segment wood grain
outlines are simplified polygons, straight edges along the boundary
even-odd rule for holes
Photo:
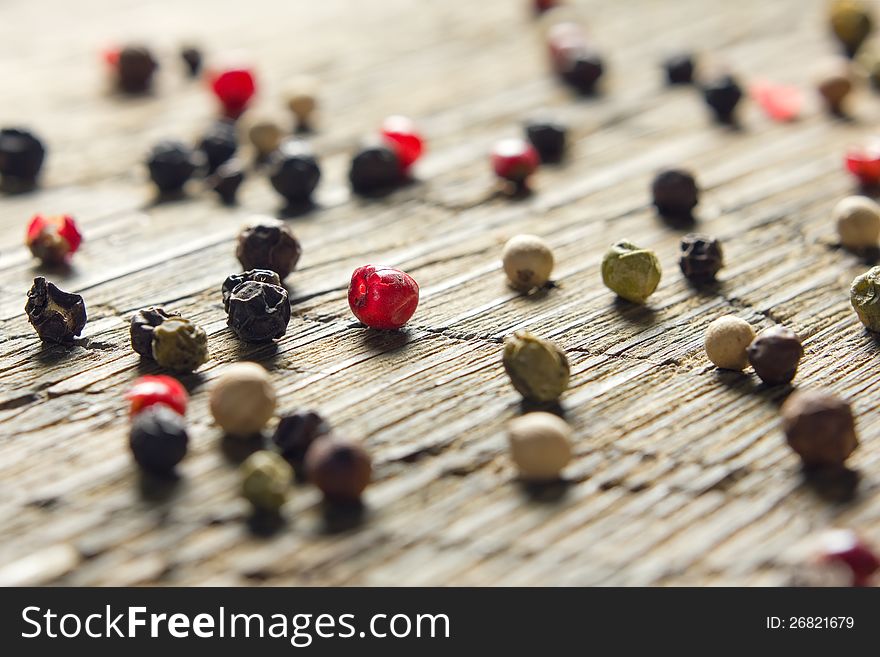
[[[848,304],[848,284],[867,264],[835,246],[829,209],[853,188],[840,163],[845,146],[868,136],[880,117],[880,99],[866,88],[854,94],[849,122],[827,118],[810,91],[802,120],[780,126],[747,103],[739,131],[714,126],[694,89],[664,89],[658,63],[673,49],[694,48],[704,64],[728,63],[743,80],[766,79],[812,87],[812,66],[835,51],[823,24],[823,2],[719,0],[576,2],[610,65],[603,95],[576,100],[549,76],[537,29],[521,1],[412,0],[295,2],[196,0],[176,5],[100,0],[49,4],[6,0],[0,25],[0,79],[5,80],[0,125],[28,124],[45,137],[51,149],[42,189],[32,194],[0,198],[0,558],[0,583],[72,584],[710,585],[786,583],[796,549],[813,533],[829,526],[849,526],[880,543],[878,340],[863,331]],[[242,345],[226,329],[218,286],[237,268],[233,238],[249,215],[279,213],[279,200],[259,173],[249,176],[237,208],[222,208],[195,183],[186,200],[157,204],[143,172],[143,153],[163,136],[195,139],[216,111],[204,86],[184,79],[175,48],[193,38],[217,61],[228,50],[246,52],[260,72],[260,100],[252,113],[278,114],[285,83],[297,73],[315,74],[322,82],[320,127],[312,139],[324,170],[314,213],[286,219],[305,247],[299,269],[288,279],[294,318],[277,348]],[[315,489],[298,485],[280,527],[255,526],[237,492],[241,447],[222,438],[207,409],[207,390],[226,362],[253,359],[269,367],[285,409],[317,407],[346,435],[363,439],[375,458],[376,477],[361,515],[324,508]],[[702,332],[711,319],[732,312],[760,327],[782,322],[800,333],[807,351],[795,386],[830,388],[853,401],[863,444],[851,460],[852,476],[823,482],[805,478],[778,429],[778,407],[790,390],[761,386],[754,375],[716,372],[702,353]],[[160,371],[130,352],[126,323],[135,309],[162,303],[205,326],[213,359],[183,382],[191,389],[191,450],[174,484],[141,477],[127,454],[124,391],[138,375]],[[505,455],[504,424],[523,409],[499,362],[503,337],[522,327],[559,342],[573,361],[572,386],[562,405],[576,432],[576,457],[562,484],[538,489],[522,487]],[[72,349],[42,348],[21,310],[36,268],[20,239],[31,213],[73,212],[87,236],[72,271],[47,274],[63,288],[84,294],[90,317],[83,339]],[[693,290],[676,269],[680,231],[656,219],[647,195],[652,175],[666,164],[692,168],[703,189],[697,228],[723,240],[727,263],[716,289]],[[415,117],[430,141],[415,184],[378,201],[351,198],[346,182],[347,163],[360,138],[391,112]],[[486,155],[495,139],[520,134],[522,119],[549,110],[571,127],[571,157],[537,174],[535,195],[517,202],[496,194]],[[422,284],[421,304],[409,327],[398,333],[375,333],[356,324],[346,305],[350,271],[368,261],[403,267]],[[608,245],[624,236],[656,250],[665,269],[660,288],[644,309],[617,302],[601,283],[598,264]],[[107,93],[98,52],[104,45],[130,39],[147,41],[160,52],[162,68],[155,95],[129,100]],[[504,240],[523,231],[546,238],[557,254],[556,289],[524,298],[506,288],[498,259]]]

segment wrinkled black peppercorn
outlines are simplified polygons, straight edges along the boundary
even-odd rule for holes
[[[132,94],[143,93],[149,90],[151,86],[154,72],[159,66],[149,49],[141,46],[129,46],[120,50],[117,64],[118,86],[121,91]]]
[[[698,203],[699,191],[693,176],[687,171],[675,169],[661,171],[655,178],[652,185],[653,202],[661,216],[672,218],[685,218],[690,217],[693,209]]]
[[[304,142],[297,140],[287,140],[269,156],[269,168],[268,173],[271,183],[275,190],[291,204],[308,202],[320,179],[321,173],[318,163],[308,146]]]
[[[542,162],[547,163],[555,163],[561,161],[565,152],[567,131],[565,126],[557,122],[541,120],[527,122],[526,127],[526,134],[528,139],[538,152]]]
[[[271,270],[263,269],[255,269],[231,275],[226,278],[221,288],[221,293],[225,311],[229,313],[229,298],[236,287],[245,282],[254,281],[271,284],[271,285],[282,286],[281,280],[277,273]]]
[[[694,78],[695,64],[692,55],[688,53],[680,53],[670,57],[664,61],[664,67],[668,84],[673,85],[678,85],[691,84]]]
[[[62,291],[43,277],[36,277],[27,295],[25,310],[29,320],[42,340],[47,342],[62,343],[69,343],[82,332],[87,320],[86,310],[82,296]]]
[[[155,404],[139,412],[132,420],[129,437],[129,445],[135,460],[142,469],[155,473],[164,474],[170,473],[184,457],[187,451],[188,439],[184,418],[165,404]]]
[[[221,164],[209,179],[208,183],[210,187],[219,197],[222,203],[226,205],[234,205],[237,201],[237,196],[238,190],[245,178],[245,173],[240,161],[234,158]]]
[[[180,55],[187,68],[188,74],[194,78],[198,76],[201,70],[203,60],[201,51],[195,47],[189,46],[181,49]]]
[[[789,383],[795,376],[800,360],[804,353],[802,344],[796,333],[787,327],[779,326],[773,326],[759,332],[747,349],[749,360],[755,371],[764,383],[771,385]]]
[[[175,317],[179,317],[179,313],[169,312],[161,307],[149,307],[139,311],[132,316],[130,324],[130,334],[132,349],[142,356],[153,359],[152,345],[154,329],[168,319]]]
[[[720,244],[717,239],[703,235],[695,234],[689,234],[682,237],[679,263],[683,276],[696,283],[708,283],[714,281],[717,274],[723,265],[723,254]]]
[[[702,90],[705,101],[714,113],[717,120],[722,123],[733,123],[735,109],[742,97],[743,91],[732,75],[724,75],[704,83]]]
[[[180,191],[186,183],[193,175],[203,160],[182,143],[177,141],[168,140],[160,142],[152,149],[147,162],[150,177],[161,193],[166,194]]]
[[[239,235],[236,255],[244,270],[259,269],[268,269],[277,273],[282,280],[294,270],[301,254],[301,246],[289,228],[283,222],[270,218],[265,218],[256,224],[245,228]]]
[[[266,342],[283,337],[286,332],[291,315],[291,310],[287,292],[282,286],[255,281],[247,281],[235,287],[225,304],[228,308],[227,324],[241,340],[248,342]]]
[[[0,129],[0,173],[3,189],[10,191],[22,191],[34,187],[44,161],[46,150],[40,139],[27,130],[14,128]]]
[[[396,154],[388,147],[381,145],[368,145],[361,149],[352,160],[349,175],[351,186],[354,192],[361,195],[376,195],[389,191],[398,185],[402,179],[402,169]]]
[[[313,411],[289,413],[282,415],[273,436],[273,441],[284,458],[293,466],[299,476],[303,467],[306,453],[311,444],[319,437],[331,433],[331,428],[321,415]]]
[[[197,149],[204,154],[208,174],[214,173],[220,165],[231,159],[236,153],[238,146],[234,122],[221,120],[214,123],[200,141]]]

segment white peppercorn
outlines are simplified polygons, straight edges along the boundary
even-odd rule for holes
[[[536,235],[516,235],[506,242],[502,254],[503,267],[509,282],[513,288],[524,292],[541,287],[548,282],[554,266],[554,259],[553,252],[544,240]]]
[[[730,315],[718,318],[709,324],[705,332],[704,341],[706,353],[710,361],[719,368],[740,371],[748,365],[748,356],[747,349],[755,336],[754,330],[749,323],[742,319]]]
[[[832,217],[836,225],[841,244],[847,248],[856,250],[878,246],[880,239],[880,205],[868,197],[855,195],[847,197],[837,203],[832,212]]]
[[[241,437],[248,437],[259,433],[273,415],[276,405],[276,393],[266,370],[258,364],[250,362],[243,362],[229,365],[215,383],[210,394],[210,407],[214,418],[218,425],[230,435]]]
[[[572,455],[571,439],[572,433],[570,426],[561,418],[553,414],[544,412],[532,412],[512,420],[508,426],[507,434],[511,457],[516,465],[523,480],[536,481],[546,481],[558,478],[561,471],[571,461]]]

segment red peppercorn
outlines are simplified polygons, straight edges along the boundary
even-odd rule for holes
[[[772,119],[779,122],[788,122],[797,118],[800,112],[803,101],[803,95],[798,87],[791,85],[776,84],[769,82],[758,82],[753,84],[750,90],[752,96],[764,112]]]
[[[173,377],[162,375],[155,376],[144,376],[138,379],[126,395],[126,399],[130,401],[130,414],[133,418],[142,411],[156,404],[165,405],[181,415],[185,413],[188,400],[188,393],[181,383]]]
[[[424,142],[411,119],[403,116],[392,116],[385,119],[380,130],[382,137],[397,156],[403,171],[407,171],[421,156],[424,150]]]
[[[518,190],[526,189],[529,176],[537,169],[541,159],[534,147],[525,140],[518,138],[510,138],[498,142],[492,150],[492,165],[497,176],[514,184]]]
[[[82,236],[72,216],[68,215],[61,215],[45,217],[41,215],[35,215],[31,220],[27,228],[26,237],[26,244],[34,255],[47,264],[61,264],[67,262],[78,249],[82,241]]]
[[[820,559],[825,562],[838,563],[845,565],[852,571],[852,586],[869,586],[871,576],[880,569],[880,559],[852,530],[839,529],[827,532],[822,536]]]
[[[419,299],[419,286],[413,278],[404,272],[390,267],[377,265],[366,265],[355,270],[352,276],[348,295],[350,308],[357,319],[373,329],[399,329],[414,315]]]
[[[222,104],[225,115],[231,118],[237,118],[243,113],[256,91],[256,83],[252,72],[246,68],[230,68],[214,74],[212,78],[212,90]]]
[[[863,186],[871,186],[880,184],[880,142],[875,141],[861,147],[854,147],[848,150],[845,159],[846,168],[856,177]]]

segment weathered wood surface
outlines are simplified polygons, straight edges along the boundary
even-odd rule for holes
[[[834,247],[828,211],[852,186],[840,164],[844,146],[869,134],[880,116],[880,98],[860,89],[849,122],[828,119],[813,102],[800,122],[779,126],[747,105],[739,132],[712,126],[694,90],[664,90],[656,62],[671,49],[689,46],[730,65],[742,76],[810,85],[812,64],[834,49],[823,27],[822,2],[739,0],[579,2],[610,64],[603,97],[576,101],[549,77],[535,26],[519,1],[246,2],[128,3],[105,0],[47,3],[8,0],[0,5],[0,124],[31,124],[52,148],[42,190],[0,200],[0,570],[3,583],[98,584],[777,584],[788,580],[788,554],[815,530],[847,525],[880,542],[878,342],[862,330],[847,302],[848,283],[866,264]],[[205,88],[183,80],[174,52],[180,40],[196,37],[213,53],[238,47],[252,55],[262,78],[261,108],[274,112],[285,80],[303,71],[321,77],[323,112],[314,143],[324,170],[317,211],[288,221],[305,246],[301,266],[289,279],[294,318],[277,350],[242,346],[226,330],[218,285],[237,268],[233,238],[249,214],[278,212],[278,200],[262,177],[247,181],[239,208],[226,209],[198,190],[184,201],[154,205],[141,163],[144,151],[161,136],[195,137],[215,111]],[[376,474],[363,517],[326,514],[314,489],[299,486],[276,532],[255,534],[237,492],[237,449],[222,440],[207,411],[206,390],[224,363],[253,358],[270,368],[285,408],[317,406],[346,434],[364,439],[375,458]],[[761,327],[780,321],[798,330],[807,349],[797,386],[826,386],[853,400],[863,443],[851,462],[854,484],[807,482],[777,428],[778,407],[788,391],[763,388],[752,374],[721,374],[706,364],[701,345],[704,326],[724,313],[735,313]],[[133,310],[159,302],[192,317],[208,329],[213,359],[189,378],[192,448],[175,486],[143,480],[129,461],[124,391],[138,374],[159,371],[130,352],[126,324]],[[500,341],[520,327],[561,342],[573,362],[572,390],[564,397],[565,415],[577,431],[577,458],[566,474],[567,485],[539,492],[522,488],[505,456],[504,424],[522,409],[500,366]],[[35,212],[73,212],[84,227],[87,241],[72,271],[49,278],[85,296],[90,315],[83,342],[71,350],[41,348],[21,309],[36,267],[20,242],[26,220]],[[679,232],[653,215],[647,192],[653,172],[668,163],[692,167],[704,188],[698,228],[723,239],[728,263],[717,290],[697,293],[684,282],[676,267]],[[376,202],[350,198],[344,173],[356,142],[390,112],[414,116],[430,140],[430,152],[418,169],[419,183]],[[541,170],[533,197],[518,203],[495,196],[485,154],[494,140],[519,133],[523,117],[549,108],[572,125],[574,148],[567,164]],[[371,333],[353,322],[344,299],[349,272],[366,261],[396,264],[422,283],[422,303],[409,328],[398,334]],[[617,303],[601,283],[597,266],[608,244],[626,236],[657,250],[664,267],[664,281],[646,309]],[[163,68],[155,97],[128,101],[105,94],[98,52],[103,43],[140,37],[162,50]],[[528,299],[507,290],[498,263],[502,241],[521,231],[544,235],[557,252],[559,288]]]

